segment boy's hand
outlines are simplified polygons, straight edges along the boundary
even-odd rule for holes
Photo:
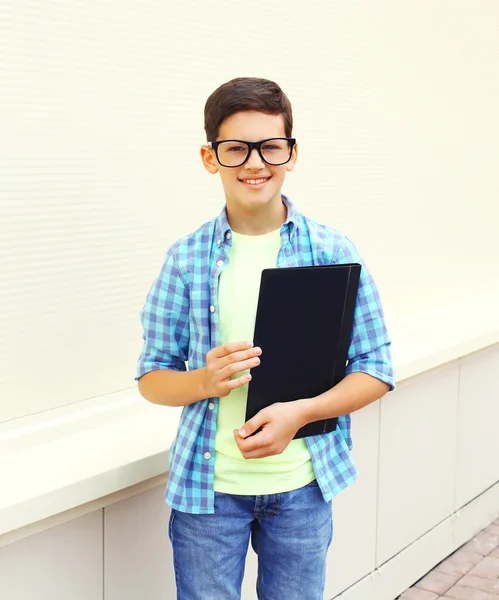
[[[275,403],[261,410],[240,429],[234,431],[235,440],[242,455],[245,459],[260,458],[280,454],[285,450],[298,430],[306,424],[303,411],[303,400],[283,403]],[[262,426],[262,430],[251,437],[251,434],[257,431]]]
[[[206,358],[207,363],[203,370],[203,383],[204,397],[208,398],[213,397],[226,397],[233,390],[249,382],[251,378],[250,374],[231,379],[231,376],[259,365],[261,360],[258,357],[262,352],[260,348],[254,347],[252,342],[240,341],[242,342],[229,343],[213,349],[207,353]]]

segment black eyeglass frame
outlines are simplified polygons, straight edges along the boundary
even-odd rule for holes
[[[215,151],[216,158],[220,165],[229,168],[236,168],[242,166],[250,158],[253,148],[257,150],[259,155],[263,161],[271,166],[280,166],[288,163],[291,159],[293,149],[296,143],[296,138],[280,137],[272,137],[274,138],[269,138],[256,142],[250,142],[243,140],[233,139],[208,142]],[[246,144],[248,147],[248,152],[246,157],[240,164],[228,166],[223,164],[220,160],[218,154],[218,146],[221,144],[228,142],[236,142]],[[269,163],[262,154],[261,145],[272,140],[284,140],[288,142],[290,151],[289,154],[289,158],[285,161],[281,163]]]

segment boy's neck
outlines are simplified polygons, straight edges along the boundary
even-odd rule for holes
[[[262,235],[279,229],[286,220],[287,216],[287,209],[280,196],[278,200],[270,202],[266,205],[255,210],[247,209],[241,206],[233,207],[228,201],[227,206],[227,214],[230,227],[235,233],[239,233],[245,235]]]

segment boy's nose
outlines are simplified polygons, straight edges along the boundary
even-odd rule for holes
[[[259,168],[264,168],[264,163],[261,158],[256,148],[254,148],[251,152],[246,162],[246,167],[254,169]]]

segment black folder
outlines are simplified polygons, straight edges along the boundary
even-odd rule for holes
[[[261,362],[259,366],[251,370],[252,379],[249,383],[246,412],[246,421],[270,404],[314,397],[328,390],[344,378],[352,330],[361,266],[357,263],[333,265],[266,269],[262,271],[253,342],[262,349]],[[297,432],[294,439],[329,432],[336,428],[337,418],[332,418],[307,424]]]

